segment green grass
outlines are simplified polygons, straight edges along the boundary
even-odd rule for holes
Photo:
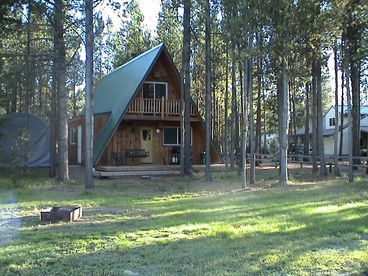
[[[202,175],[191,178],[155,178],[151,180],[131,179],[96,181],[96,188],[91,192],[85,192],[82,183],[56,186],[45,177],[34,176],[29,179],[20,180],[18,188],[10,189],[6,184],[9,180],[7,175],[0,177],[0,275],[13,274],[40,275],[120,275],[127,270],[146,275],[260,275],[361,274],[368,272],[368,181],[361,177],[353,184],[348,184],[345,178],[322,180],[296,174],[292,179],[292,184],[287,188],[274,187],[270,174],[258,175],[261,185],[248,190],[239,190],[239,177],[231,173],[217,173],[212,184],[204,184]],[[46,206],[77,204],[83,206],[84,218],[79,222],[47,224],[40,223],[37,217],[41,208]]]

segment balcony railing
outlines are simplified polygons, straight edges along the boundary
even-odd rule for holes
[[[127,114],[132,114],[142,115],[161,116],[162,119],[166,116],[180,116],[181,108],[181,104],[180,100],[167,100],[163,98],[161,99],[135,98],[132,102],[128,108]],[[191,108],[191,116],[195,116],[197,113],[192,103]]]

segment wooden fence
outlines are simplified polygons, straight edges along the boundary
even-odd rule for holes
[[[308,156],[302,155],[288,155],[288,163],[293,163],[300,164],[301,168],[305,165],[309,165],[313,164],[313,156],[309,155]],[[279,156],[270,154],[255,154],[255,161],[262,162],[266,162],[273,163],[277,169],[279,165]],[[368,157],[364,156],[353,156],[352,161],[359,161],[358,164],[352,164],[356,168],[361,168],[368,169]],[[332,170],[332,168],[335,164],[334,155],[325,155],[325,161],[327,166]],[[338,156],[339,165],[349,166],[349,160],[350,160],[349,156],[343,155],[345,156]],[[320,158],[321,157],[317,156],[317,165],[320,165]],[[236,157],[239,164],[241,158],[240,154]],[[247,154],[247,162],[249,162],[250,154]]]

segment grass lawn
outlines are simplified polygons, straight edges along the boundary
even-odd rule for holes
[[[361,178],[349,185],[345,178],[314,179],[309,175],[295,175],[289,188],[281,188],[274,185],[269,175],[259,177],[261,185],[245,191],[239,191],[239,179],[235,173],[217,173],[212,184],[204,185],[202,176],[191,178],[156,178],[149,180],[138,179],[96,180],[96,188],[91,192],[85,192],[82,183],[55,186],[46,178],[35,176],[20,180],[17,188],[10,189],[8,176],[0,176],[0,275],[13,274],[38,275],[117,275],[138,273],[142,275],[263,275],[274,274],[280,275],[361,274],[368,273],[368,179]],[[83,220],[73,223],[43,224],[38,219],[39,210],[45,206],[81,204],[84,214]]]

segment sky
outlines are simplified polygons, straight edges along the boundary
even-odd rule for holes
[[[140,8],[144,16],[144,24],[148,27],[151,32],[152,36],[156,34],[156,28],[158,20],[158,15],[160,8],[160,0],[139,0],[139,2]]]
[[[156,36],[156,28],[158,20],[158,14],[160,10],[160,0],[137,0],[142,13],[144,16],[144,25],[146,25],[152,36]],[[104,19],[110,18],[113,23],[113,29],[117,30],[120,28],[121,20],[118,15],[118,12],[114,11],[108,3],[108,1],[103,1],[101,5],[97,9],[101,12]]]

